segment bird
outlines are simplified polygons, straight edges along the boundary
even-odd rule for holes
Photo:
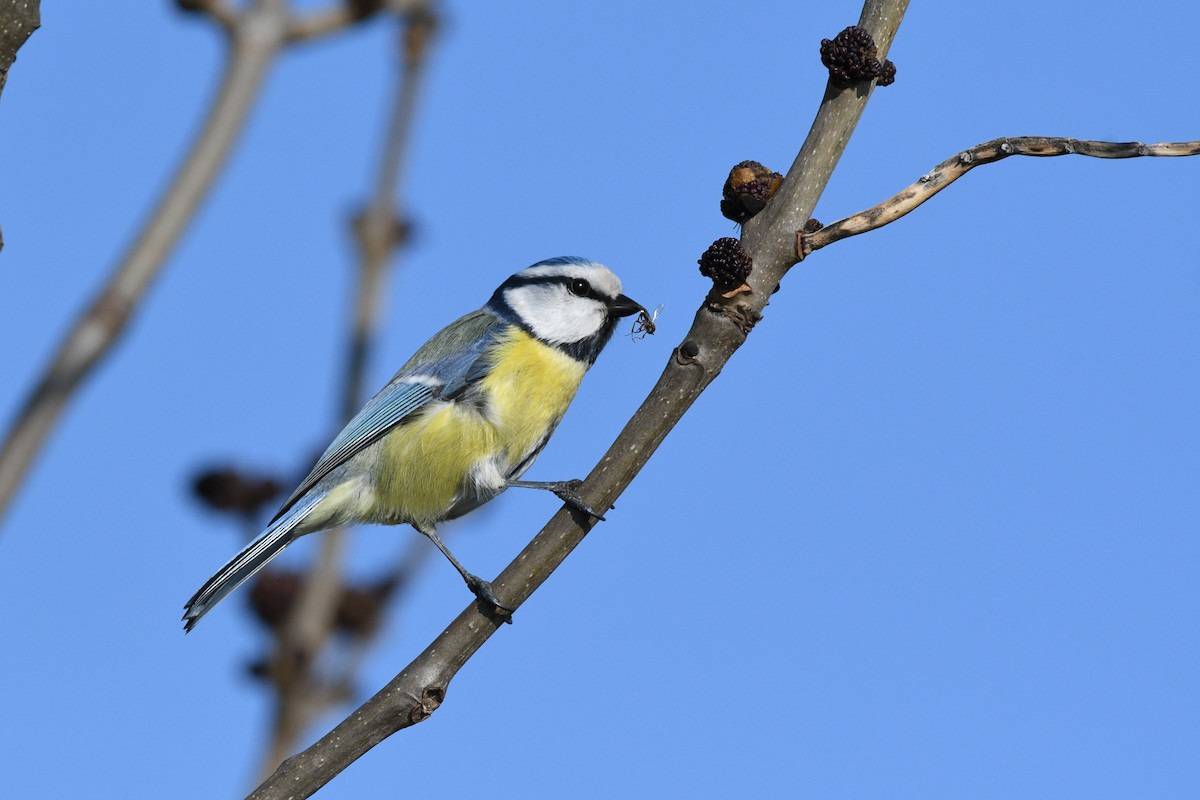
[[[576,256],[543,260],[506,278],[483,307],[460,318],[430,338],[340,432],[267,526],[264,532],[211,577],[184,605],[184,631],[190,631],[212,608],[302,535],[354,523],[408,524],[429,539],[451,563],[483,606],[511,621],[511,611],[497,599],[490,583],[469,572],[438,537],[437,524],[465,515],[512,487],[548,490],[583,513],[603,520],[575,491],[580,481],[524,481],[520,479],[548,442],[578,390],[583,377],[611,337],[619,319],[639,313],[639,330],[652,333],[655,326],[645,307],[623,294],[621,280],[604,265]]]

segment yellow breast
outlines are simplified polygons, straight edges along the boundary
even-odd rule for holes
[[[492,349],[489,372],[478,385],[478,402],[443,402],[397,428],[385,438],[375,486],[376,501],[381,515],[399,522],[411,521],[432,523],[444,518],[449,508],[459,499],[470,476],[477,481],[481,462],[492,462],[500,475],[505,475],[534,452],[562,417],[578,389],[587,367],[569,356],[515,328]]]
[[[539,445],[544,437],[560,420],[576,393],[586,370],[585,366],[556,348],[543,344],[515,327],[498,346],[492,368],[480,385],[488,400],[489,414],[500,434],[500,441],[512,464],[517,464]]]

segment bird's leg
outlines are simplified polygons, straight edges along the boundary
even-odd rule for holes
[[[469,588],[478,600],[493,608],[502,618],[506,622],[510,624],[513,610],[501,604],[494,594],[491,584],[466,570],[450,551],[437,534],[434,526],[414,525],[417,530],[431,540],[462,576]]]
[[[510,487],[516,487],[548,490],[552,492],[568,505],[600,521],[605,521],[605,517],[591,508],[576,491],[582,484],[582,480],[575,479],[555,482],[510,480],[506,483]]]

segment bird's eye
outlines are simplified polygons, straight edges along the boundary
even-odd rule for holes
[[[587,296],[591,290],[591,286],[587,280],[579,278],[577,278],[570,281],[569,288],[572,294],[582,297]]]

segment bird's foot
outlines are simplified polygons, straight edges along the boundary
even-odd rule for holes
[[[490,582],[481,579],[474,575],[469,574],[465,576],[468,587],[480,602],[487,606],[507,624],[512,624],[512,615],[514,610],[503,605],[495,595]]]
[[[592,507],[583,501],[576,489],[583,486],[583,481],[576,479],[569,481],[563,481],[558,487],[551,490],[563,503],[583,512],[590,517],[594,517],[601,522],[605,521],[604,515],[595,511]]]
[[[507,486],[536,489],[542,489],[550,491],[566,504],[571,507],[600,521],[605,521],[604,516],[597,512],[582,499],[577,490],[584,482],[578,478],[566,481],[532,481],[510,480]]]
[[[600,521],[605,521],[605,517],[596,511],[582,499],[576,490],[584,483],[580,478],[559,482],[547,487],[565,503],[570,506]]]

